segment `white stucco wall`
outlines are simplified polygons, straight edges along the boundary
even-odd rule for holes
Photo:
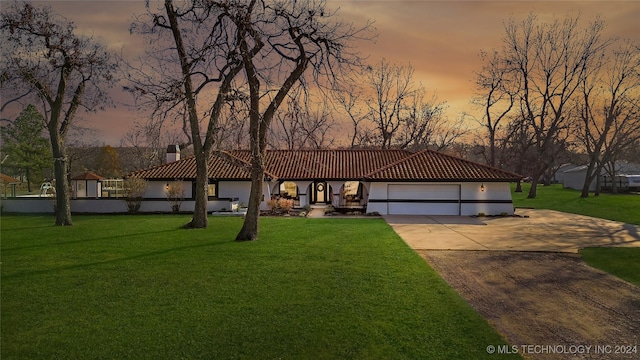
[[[467,216],[483,213],[487,215],[499,215],[503,213],[511,215],[514,213],[509,183],[483,183],[477,182],[443,183],[430,183],[408,182],[404,183],[384,182],[371,182],[369,189],[369,200],[367,206],[367,212],[377,212],[383,215],[388,214],[390,206],[387,196],[389,185],[419,185],[423,184],[436,185],[456,185],[460,187],[460,202],[457,204],[452,203],[424,202],[394,202],[392,207],[396,209],[400,206],[404,206],[407,211],[418,215],[423,213],[434,214],[441,212],[449,213],[453,210],[460,215]],[[484,191],[481,191],[481,185],[484,185]]]
[[[251,181],[218,181],[218,198],[237,198],[239,204],[248,204],[249,200],[251,185]],[[276,182],[265,182],[263,184],[263,196],[265,201],[262,201],[261,206],[261,210],[268,210],[267,203],[271,196],[273,186],[275,186]]]
[[[71,213],[127,213],[127,204],[123,199],[103,198],[97,199],[93,198],[71,199]],[[54,198],[19,198],[2,199],[0,203],[4,212],[17,213],[54,213]],[[172,213],[171,204],[168,200],[143,200],[141,204],[140,212],[156,213]],[[207,206],[207,212],[218,211],[224,209],[228,210],[232,208],[230,200],[209,200]],[[195,200],[184,200],[179,211],[184,212],[193,212],[195,204]]]
[[[238,202],[241,203],[248,204],[251,185],[251,181],[218,181],[218,198],[238,198]]]
[[[167,184],[174,181],[147,181],[147,188],[144,194],[144,198],[155,199],[166,199],[166,192]],[[181,181],[183,188],[185,192],[185,199],[190,199],[193,195],[192,181]]]

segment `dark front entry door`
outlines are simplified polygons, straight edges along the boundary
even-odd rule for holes
[[[327,182],[316,182],[312,183],[313,189],[312,193],[313,195],[312,203],[330,203],[329,188]]]

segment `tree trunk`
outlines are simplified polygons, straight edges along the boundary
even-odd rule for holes
[[[587,173],[586,171],[585,180],[582,189],[580,197],[583,198],[588,198],[589,196],[590,185],[593,180],[597,174],[601,172],[601,166],[597,166],[594,158],[593,157],[587,168]]]
[[[70,199],[69,184],[67,180],[68,166],[65,148],[63,142],[59,139],[58,134],[54,131],[50,131],[51,136],[52,152],[54,159],[54,174],[55,178],[56,204],[55,212],[56,216],[55,225],[62,226],[72,226],[72,220],[70,208]]]
[[[252,172],[252,181],[249,202],[242,229],[241,229],[236,238],[236,241],[252,241],[258,239],[258,225],[260,206],[262,199],[262,193],[264,173],[264,168],[262,162],[262,156],[260,161],[253,160]]]
[[[32,190],[31,185],[31,177],[30,170],[27,166],[26,171],[27,183],[28,191],[30,194]]]
[[[496,156],[495,137],[495,133],[494,131],[490,129],[489,138],[490,136],[489,142],[490,140],[490,154],[489,165],[494,166],[496,166]]]
[[[517,181],[515,192],[518,193],[519,193],[523,192],[522,187],[522,183],[519,179],[519,181]]]
[[[534,176],[531,183],[531,187],[528,194],[527,198],[531,199],[536,198],[537,194],[537,187],[539,176]]]
[[[208,225],[208,215],[207,211],[208,197],[208,156],[195,156],[197,169],[196,176],[195,197],[195,201],[193,217],[191,221],[184,227],[191,228],[206,228]]]

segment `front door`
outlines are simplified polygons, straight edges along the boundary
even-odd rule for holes
[[[328,186],[326,182],[316,182],[312,184],[313,188],[313,203],[330,203],[329,199],[330,201],[329,195]]]

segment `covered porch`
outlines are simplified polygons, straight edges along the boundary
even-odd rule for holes
[[[300,208],[315,205],[332,205],[336,211],[359,211],[366,212],[366,206],[368,199],[368,188],[367,184],[359,181],[351,180],[307,180],[303,181],[297,180],[293,181],[285,180],[281,180],[273,186],[271,193],[273,199],[283,198],[293,200],[295,208]]]

